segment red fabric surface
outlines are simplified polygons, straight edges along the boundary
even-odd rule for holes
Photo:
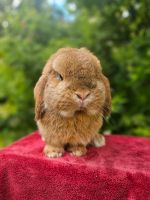
[[[37,132],[22,139],[10,146],[0,151],[0,200],[78,200],[150,200],[150,139],[134,137],[120,136],[106,136],[106,146],[99,148],[90,147],[86,156],[80,157],[74,157],[67,153],[61,158],[48,158],[44,156],[42,152],[44,144],[41,139]]]

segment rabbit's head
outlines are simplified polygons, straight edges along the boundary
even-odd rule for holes
[[[111,110],[111,98],[109,82],[107,78],[103,75],[100,63],[96,56],[94,56],[91,52],[84,48],[76,49],[78,48],[62,48],[57,51],[48,61],[44,68],[41,76],[35,87],[34,92],[36,104],[35,107],[35,112],[36,120],[40,119],[46,111],[59,113],[63,117],[72,117],[78,114],[83,112],[90,116],[91,115],[101,115],[105,116],[110,114]]]

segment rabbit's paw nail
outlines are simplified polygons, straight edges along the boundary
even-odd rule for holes
[[[64,149],[62,148],[55,147],[46,145],[44,149],[44,152],[46,156],[52,158],[61,157],[63,155],[64,151]]]
[[[75,156],[80,156],[84,155],[82,151],[78,150],[74,151],[71,153],[71,154]]]
[[[48,154],[47,152],[47,157],[52,158],[60,157],[64,154],[61,152],[49,152]]]
[[[96,136],[93,141],[95,147],[101,147],[105,145],[105,138],[103,136],[99,136],[99,134],[97,138]]]
[[[87,151],[86,148],[87,147],[73,147],[69,150],[71,150],[71,154],[74,156],[81,156],[85,155]]]

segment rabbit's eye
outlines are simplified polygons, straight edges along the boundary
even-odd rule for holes
[[[63,79],[63,77],[58,73],[57,72],[56,79],[62,81]]]

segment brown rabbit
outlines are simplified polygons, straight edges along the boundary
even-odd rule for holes
[[[111,110],[111,98],[109,82],[107,78],[103,75],[100,63],[96,56],[94,56],[91,52],[84,48],[76,49],[78,48],[62,48],[57,51],[48,61],[44,68],[41,76],[34,89],[35,105],[35,118],[40,132],[46,143],[44,150],[44,153],[49,157],[58,157],[63,155],[65,149],[71,152],[76,156],[81,156],[86,154],[86,147],[88,144],[92,144],[97,147],[103,146],[105,143],[104,137],[98,133],[99,128],[103,125],[103,117],[110,114]]]

